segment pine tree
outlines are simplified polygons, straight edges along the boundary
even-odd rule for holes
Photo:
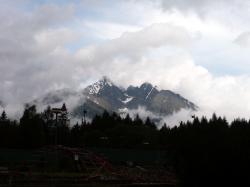
[[[146,127],[153,128],[155,129],[156,128],[155,124],[151,121],[149,117],[147,117],[145,123]]]
[[[125,124],[129,125],[132,124],[132,120],[130,116],[128,115],[130,114],[127,114],[124,120]]]
[[[65,103],[64,102],[61,108],[62,112],[61,115],[60,119],[61,117],[60,121],[61,119],[61,124],[64,125],[68,126],[69,125],[69,121],[67,108]]]
[[[53,120],[53,114],[51,110],[51,108],[49,105],[44,111],[42,114],[43,119],[47,125],[48,124],[52,122],[51,121]]]
[[[6,121],[7,119],[7,115],[5,111],[3,111],[0,118],[1,121]]]
[[[138,114],[137,114],[134,120],[134,125],[139,126],[143,125],[143,121],[141,119]]]
[[[28,105],[27,104],[22,117],[20,120],[20,130],[21,140],[20,142],[22,147],[29,148],[35,148],[43,145],[45,138],[43,122],[41,115],[36,112],[36,106],[34,105],[30,106]]]
[[[163,123],[165,124],[161,127],[160,131],[165,131],[170,129],[168,128],[166,123]]]
[[[65,103],[63,103],[61,110],[67,112],[67,108]]]

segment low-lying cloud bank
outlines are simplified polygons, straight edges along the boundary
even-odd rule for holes
[[[191,121],[193,116],[195,112],[191,110],[183,109],[170,115],[166,116],[158,115],[147,110],[146,109],[145,107],[141,106],[140,105],[137,109],[129,110],[127,112],[133,120],[134,119],[135,119],[138,114],[140,118],[145,121],[147,118],[148,117],[155,122],[158,128],[162,127],[165,124],[170,127],[178,126],[181,121]],[[125,115],[121,116],[124,117],[125,117]]]

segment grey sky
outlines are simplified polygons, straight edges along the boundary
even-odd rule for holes
[[[7,102],[6,110],[19,110],[23,103],[40,96],[49,91],[62,88],[79,89],[105,75],[109,76],[113,81],[120,85],[139,84],[145,81],[151,82],[164,89],[172,89],[200,106],[202,114],[210,114],[215,112],[232,118],[238,116],[247,117],[250,112],[250,105],[248,101],[250,97],[250,68],[249,64],[250,52],[250,2],[243,0],[221,0],[217,1],[179,0],[149,0],[141,1],[135,0],[121,1],[82,0],[64,1],[60,0],[46,1],[15,0],[13,1],[1,0],[0,16],[0,100]]]

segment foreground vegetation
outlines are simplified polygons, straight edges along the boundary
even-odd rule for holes
[[[243,119],[237,119],[229,124],[225,118],[218,117],[214,114],[210,120],[203,117],[200,119],[196,117],[190,122],[182,123],[172,128],[165,125],[160,129],[157,129],[155,124],[148,118],[145,122],[137,116],[133,121],[128,115],[123,119],[115,113],[111,114],[104,112],[102,116],[96,116],[91,123],[76,124],[71,128],[65,123],[58,121],[55,125],[55,121],[50,113],[51,108],[46,109],[43,113],[37,113],[35,106],[27,106],[20,121],[13,121],[8,119],[6,113],[3,111],[0,121],[0,148],[31,149],[40,148],[49,145],[59,144],[70,147],[83,147],[81,146],[108,148],[122,148],[131,149],[163,150],[167,151],[166,160],[164,164],[173,166],[182,184],[196,186],[233,185],[238,186],[241,184],[250,185],[250,179],[248,176],[250,165],[250,121]]]

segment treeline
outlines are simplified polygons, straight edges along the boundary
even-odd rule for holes
[[[148,118],[145,122],[137,115],[133,121],[128,114],[124,119],[115,113],[111,114],[105,111],[102,115],[98,116],[98,115],[93,118],[92,122],[84,122],[82,119],[81,125],[77,123],[71,127],[68,122],[67,111],[66,105],[64,103],[62,107],[65,112],[64,118],[56,120],[51,108],[49,106],[43,113],[38,113],[35,105],[31,106],[26,106],[23,114],[19,121],[8,119],[6,112],[3,110],[0,120],[0,148],[20,148],[31,149],[38,148],[49,145],[61,145],[73,147],[91,146],[98,147],[109,147],[116,148],[120,147],[125,148],[132,148],[153,147],[157,146],[157,135],[158,131],[155,124]]]
[[[132,120],[128,114],[124,119],[115,113],[111,114],[104,112],[101,116],[97,116],[89,123],[83,122],[70,127],[67,124],[60,120],[55,123],[55,119],[51,112],[50,106],[43,113],[38,113],[35,106],[27,106],[19,122],[10,120],[4,111],[0,118],[0,147],[5,148],[22,148],[31,149],[45,146],[58,144],[73,147],[80,147],[84,146],[118,148],[141,149],[160,149],[167,150],[168,154],[166,156],[169,164],[174,167],[183,184],[193,186],[208,186],[221,185],[226,186],[244,184],[250,185],[250,177],[248,177],[250,168],[250,121],[243,119],[236,119],[230,123],[224,118],[218,117],[214,114],[210,120],[205,117],[200,118],[193,116],[193,121],[182,122],[177,126],[171,128],[166,125],[159,129],[155,127],[157,125],[148,118],[144,121],[138,116]]]
[[[250,184],[249,172],[250,164],[250,121],[243,119],[235,119],[230,125],[225,118],[218,117],[214,114],[210,120],[208,120],[204,117],[199,120],[196,116],[192,122],[183,123],[179,126],[165,131],[165,133],[169,135],[164,136],[164,141],[168,142],[171,147],[171,152],[174,156],[173,160],[178,174],[185,186],[249,186]]]

